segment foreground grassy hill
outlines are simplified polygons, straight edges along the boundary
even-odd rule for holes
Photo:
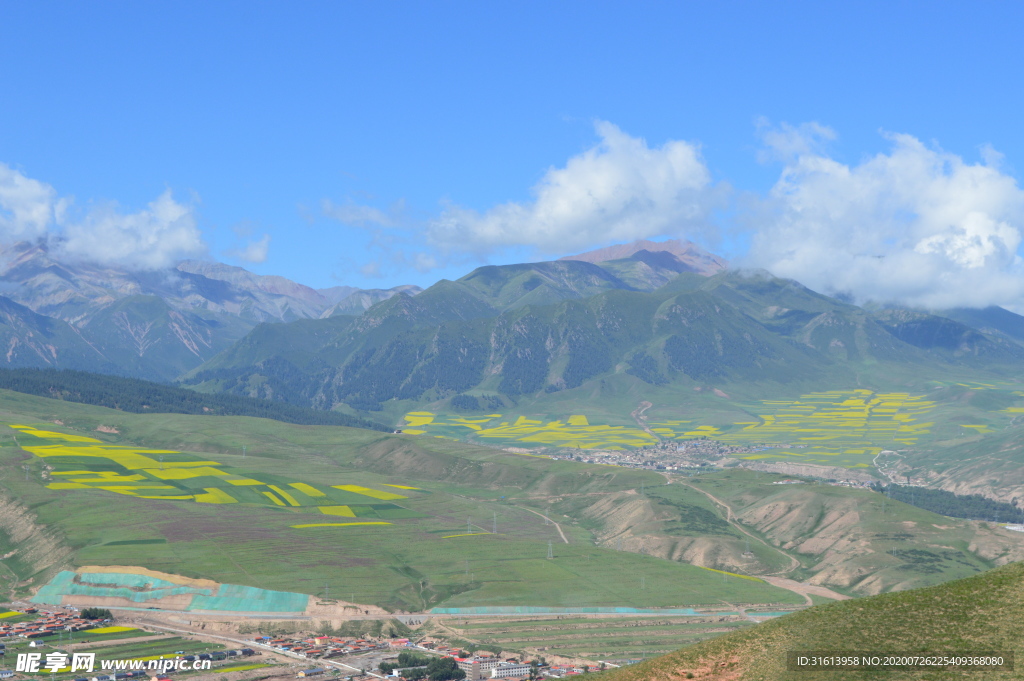
[[[922,589],[822,605],[675,652],[636,666],[603,673],[601,681],[638,681],[650,679],[707,679],[743,681],[875,679],[940,681],[946,679],[1024,679],[1024,670],[1020,666],[1024,649],[1024,564],[1016,563],[972,577]],[[944,653],[995,652],[1016,654],[1017,671],[962,671],[931,669],[910,669],[878,671],[788,671],[787,656],[790,651],[856,651],[878,653]]]

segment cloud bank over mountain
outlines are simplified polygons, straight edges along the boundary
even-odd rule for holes
[[[753,202],[744,217],[751,228],[751,248],[743,264],[762,267],[780,276],[793,278],[821,292],[849,295],[857,301],[893,302],[936,309],[960,306],[976,307],[994,304],[1020,308],[1024,291],[1024,265],[1018,253],[1024,226],[1024,193],[1013,177],[1000,170],[998,153],[983,148],[983,161],[976,164],[905,134],[885,134],[892,148],[851,166],[832,159],[822,150],[834,133],[823,126],[809,125],[798,128],[784,126],[765,135],[767,151],[783,162],[782,174],[768,195]]]
[[[443,250],[467,250],[483,254],[506,247],[529,246],[549,255],[616,242],[626,242],[687,231],[691,233],[706,231],[711,210],[724,199],[724,188],[714,185],[710,173],[701,156],[699,146],[675,139],[653,149],[644,140],[628,135],[610,122],[600,121],[594,125],[600,141],[591,148],[569,159],[563,168],[550,168],[533,190],[533,201],[504,203],[482,213],[455,204],[446,206],[440,216],[427,225],[427,240]]]
[[[25,240],[45,239],[55,257],[71,261],[84,261],[104,265],[115,265],[135,270],[154,270],[172,267],[183,259],[205,255],[206,246],[197,224],[193,207],[177,202],[168,189],[141,210],[133,213],[123,213],[115,203],[102,204],[81,212],[75,210],[72,199],[60,196],[52,186],[28,176],[0,162],[0,242],[9,243]]]
[[[760,126],[763,145],[757,160],[781,166],[775,185],[764,195],[740,194],[710,172],[697,143],[673,139],[655,147],[605,121],[597,121],[595,144],[544,173],[528,200],[504,203],[481,212],[450,202],[429,218],[399,200],[384,208],[324,199],[321,214],[369,236],[366,247],[344,254],[349,270],[375,277],[499,259],[539,259],[643,239],[682,237],[706,243],[724,234],[741,234],[750,249],[733,264],[766,269],[829,294],[847,296],[857,302],[893,303],[935,309],[997,305],[1024,310],[1024,262],[1018,252],[1024,239],[1024,192],[993,149],[983,146],[977,163],[906,134],[884,133],[889,149],[851,164],[835,159],[828,150],[837,133],[822,124]],[[44,239],[54,257],[144,270],[167,269],[183,259],[205,255],[208,249],[193,206],[176,201],[168,189],[141,210],[129,213],[110,202],[81,209],[51,186],[0,162],[0,242]],[[271,238],[236,231],[240,243],[224,255],[251,263],[265,263]]]

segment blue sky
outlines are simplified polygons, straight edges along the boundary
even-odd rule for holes
[[[476,265],[545,258],[636,236],[689,236],[742,262],[867,298],[892,297],[927,305],[1013,303],[1024,291],[1017,252],[1024,223],[1017,168],[1022,161],[1020,3],[709,3],[249,2],[7,3],[0,5],[0,163],[7,167],[7,204],[0,203],[1,238],[55,233],[69,256],[153,266],[164,257],[134,256],[130,249],[165,249],[167,257],[199,254],[315,286],[380,287],[458,277]],[[863,248],[820,262],[867,222]],[[589,206],[577,199],[608,178],[619,187]],[[46,201],[48,216],[34,222],[11,206]],[[887,278],[892,267],[924,269],[928,278]],[[985,290],[975,300],[956,297],[964,286]],[[843,282],[827,279],[838,267],[854,272]],[[779,246],[807,241],[816,248],[798,252]],[[937,285],[949,295],[928,298]]]

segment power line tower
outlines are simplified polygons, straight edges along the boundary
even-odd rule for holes
[[[493,512],[493,525],[492,532],[497,535],[497,529],[496,512]]]
[[[548,544],[547,559],[553,559],[553,553],[552,542],[549,540]]]
[[[242,458],[244,459],[246,456],[246,452],[247,446],[245,445],[243,445],[243,453]]]
[[[467,521],[467,532],[472,532],[472,529],[471,518],[468,518]]]

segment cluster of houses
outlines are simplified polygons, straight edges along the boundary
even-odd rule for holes
[[[323,659],[362,653],[389,647],[388,643],[367,639],[349,639],[323,635],[300,639],[285,637],[276,637],[263,636],[255,638],[254,642],[280,651],[294,654],[310,659]]]
[[[562,678],[585,673],[589,671],[596,671],[597,668],[585,665],[553,665],[543,670],[544,675],[553,678]]]
[[[20,637],[30,639],[41,638],[63,632],[76,632],[105,625],[97,620],[90,620],[64,613],[39,612],[36,608],[30,608],[24,611],[25,614],[38,614],[38,619],[6,625],[0,619],[0,637]]]

